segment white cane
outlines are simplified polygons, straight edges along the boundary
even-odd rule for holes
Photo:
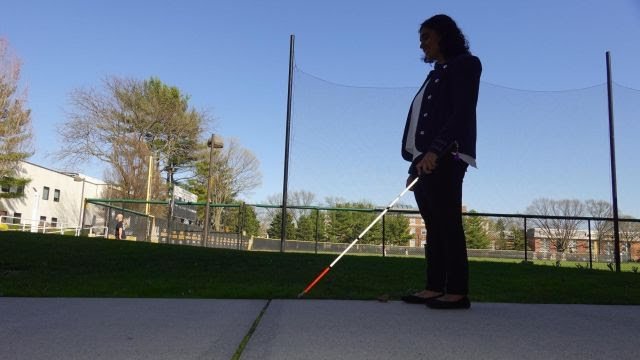
[[[417,177],[383,210],[370,225],[357,237],[350,244],[338,257],[315,278],[297,297],[300,298],[310,291],[322,277],[327,274],[344,255],[366,234],[400,199],[400,198],[416,184],[419,178]]]

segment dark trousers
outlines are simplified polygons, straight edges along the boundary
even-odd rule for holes
[[[450,153],[439,158],[436,170],[428,175],[422,175],[414,188],[414,193],[421,215],[425,221],[427,230],[427,244],[426,248],[427,264],[426,289],[438,292],[466,295],[468,291],[468,263],[465,237],[462,222],[462,183],[468,165],[464,161],[454,158]]]

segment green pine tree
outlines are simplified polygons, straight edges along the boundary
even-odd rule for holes
[[[325,217],[325,212],[320,212],[314,211],[310,213],[302,215],[299,217],[297,225],[297,239],[307,241],[316,241],[316,226],[317,228],[317,236],[319,241],[326,240]]]
[[[8,42],[0,37],[0,188],[0,198],[19,198],[24,197],[24,189],[31,179],[19,177],[20,162],[25,160],[31,156],[30,148],[32,139],[30,110],[26,106],[26,96],[20,93],[19,84],[21,65],[20,60],[9,52]]]
[[[222,225],[225,230],[231,232],[239,232],[242,225],[242,229],[247,236],[259,236],[260,224],[255,211],[254,207],[250,206],[244,205],[241,207],[225,208],[222,214]],[[241,202],[235,201],[231,203],[241,205]]]
[[[386,214],[385,217],[385,243],[390,245],[407,246],[409,245],[409,240],[414,237],[410,234],[409,219],[401,214]]]
[[[473,249],[486,249],[490,247],[490,241],[487,232],[484,227],[484,218],[477,216],[465,216],[463,219],[463,223],[467,245],[468,248]],[[470,213],[477,213],[473,209]]]
[[[282,219],[282,211],[277,211],[275,215],[270,224],[270,226],[267,231],[269,238],[276,239],[281,239]],[[296,239],[296,228],[294,223],[292,214],[289,212],[287,212],[286,228],[287,232],[286,236],[288,240]]]

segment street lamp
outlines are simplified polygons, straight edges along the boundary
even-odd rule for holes
[[[82,229],[82,223],[84,215],[84,204],[85,204],[84,200],[85,182],[85,178],[81,176],[78,174],[72,177],[75,182],[79,182],[82,181],[82,186],[80,212],[79,216],[78,229],[78,233],[79,235]]]
[[[205,216],[202,240],[202,246],[206,246],[208,239],[210,216],[211,188],[212,171],[214,159],[214,149],[218,149],[223,148],[223,139],[219,136],[211,133],[211,138],[208,140],[207,145],[210,149],[209,169],[208,173],[206,199]]]

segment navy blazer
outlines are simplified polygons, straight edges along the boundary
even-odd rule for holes
[[[423,95],[418,123],[416,127],[415,142],[416,149],[424,155],[428,152],[435,152],[439,157],[449,151],[458,152],[476,158],[476,108],[478,97],[480,76],[482,69],[480,60],[475,56],[468,54],[463,54],[452,59],[445,64],[436,64],[427,77],[428,82]],[[408,173],[416,174],[415,165],[423,156],[413,159],[413,155],[406,150],[407,135],[412,115],[412,106],[410,106],[402,141],[402,157],[408,161],[413,161]]]

